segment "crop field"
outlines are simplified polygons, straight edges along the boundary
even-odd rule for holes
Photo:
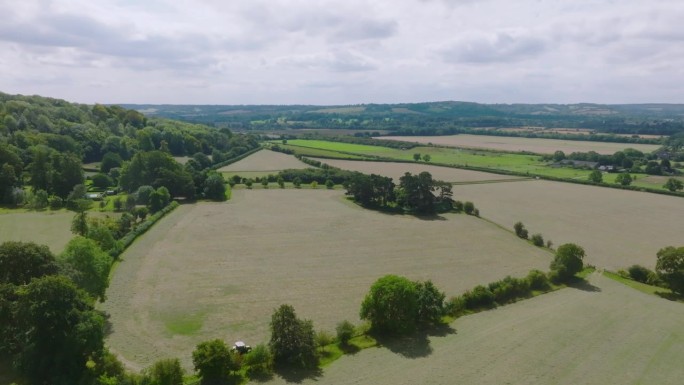
[[[657,150],[660,146],[643,144],[582,141],[515,137],[510,137],[462,134],[464,135],[436,136],[408,136],[380,137],[385,140],[394,140],[427,144],[431,143],[437,145],[456,147],[484,149],[515,152],[525,151],[540,154],[551,154],[559,150],[568,154],[574,152],[585,152],[594,151],[600,154],[611,154],[627,148],[633,148],[646,153]]]
[[[178,357],[189,367],[191,352],[196,344],[207,339],[244,340],[251,345],[267,341],[270,317],[273,310],[282,303],[292,304],[301,318],[312,319],[316,328],[333,332],[336,324],[345,319],[357,323],[360,304],[374,280],[386,274],[401,274],[413,279],[431,280],[449,295],[458,294],[478,284],[497,280],[507,275],[524,276],[531,268],[546,269],[551,259],[550,252],[534,247],[495,225],[474,217],[449,214],[429,220],[410,216],[390,215],[362,209],[346,200],[339,190],[235,190],[230,202],[183,205],[162,220],[124,253],[112,279],[103,308],[110,314],[113,331],[107,343],[130,367],[141,368],[163,357]]]
[[[482,216],[510,229],[518,221],[522,221],[531,234],[538,233],[553,241],[555,245],[572,242],[583,246],[587,253],[586,261],[597,266],[614,270],[628,267],[634,264],[640,264],[652,269],[655,265],[657,251],[663,247],[680,245],[683,240],[681,222],[684,217],[684,202],[683,198],[646,193],[546,181],[531,181],[523,183],[478,184],[453,186],[454,199],[473,201],[480,210]]]
[[[344,357],[324,369],[320,377],[304,380],[302,384],[449,384],[456,383],[477,384],[680,384],[684,374],[681,358],[684,354],[684,307],[680,304],[644,294],[597,274],[590,275],[589,284],[581,288],[568,288],[496,309],[461,318],[451,325],[454,331],[447,335],[427,337],[421,344],[412,339],[405,347],[398,343],[394,346],[366,349],[354,355]],[[284,380],[277,377],[267,384],[285,384]]]
[[[66,210],[58,211],[29,212],[23,211],[11,211],[0,213],[0,243],[7,241],[15,241],[32,242],[47,245],[53,253],[61,253],[68,241],[73,237],[70,228],[74,213]]]
[[[469,170],[414,163],[377,162],[373,161],[358,161],[331,159],[315,159],[329,165],[343,169],[362,172],[368,174],[377,174],[393,178],[397,184],[399,179],[404,173],[409,172],[415,175],[426,170],[436,179],[452,183],[481,182],[517,180],[525,180],[524,178]]]
[[[224,173],[229,173],[238,174],[245,171],[254,172],[270,172],[274,173],[286,169],[302,169],[311,167],[291,155],[268,150],[261,150],[238,161],[229,165],[222,167],[217,171]]]

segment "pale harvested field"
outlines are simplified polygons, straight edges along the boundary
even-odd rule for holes
[[[241,160],[221,168],[217,171],[222,172],[230,172],[232,173],[244,171],[271,171],[275,172],[287,169],[302,169],[312,167],[296,159],[294,156],[273,151],[267,150],[261,150]]]
[[[681,384],[684,372],[681,359],[684,355],[684,305],[644,294],[595,273],[590,279],[594,291],[569,288],[490,311],[461,318],[451,325],[456,331],[445,336],[435,336],[402,354],[401,348],[370,348],[351,356],[343,357],[324,369],[321,377],[304,380],[303,384],[566,384]],[[282,378],[276,378],[267,384],[286,384]]]
[[[506,137],[479,135],[453,135],[449,136],[395,136],[379,137],[379,139],[415,142],[424,144],[431,143],[437,145],[468,148],[488,149],[515,152],[524,151],[542,154],[551,154],[558,150],[562,151],[568,154],[574,152],[585,152],[594,151],[600,154],[611,154],[627,148],[633,148],[646,153],[657,150],[660,146],[641,144],[597,142],[531,138]]]
[[[7,241],[11,241],[34,242],[40,244],[47,245],[53,253],[57,254],[62,252],[69,240],[73,237],[70,228],[74,213],[66,210],[59,211],[27,212],[21,211],[4,213],[0,214],[0,243]]]
[[[397,184],[400,177],[407,172],[415,174],[425,171],[429,172],[434,179],[446,181],[451,183],[464,182],[500,181],[509,180],[524,179],[519,177],[468,170],[413,163],[382,162],[362,161],[356,161],[333,159],[320,159],[312,158],[332,166],[343,169],[362,172],[368,174],[377,174],[393,178]]]
[[[163,357],[178,357],[189,367],[191,353],[197,343],[209,339],[244,340],[252,344],[268,341],[268,324],[273,310],[282,303],[292,304],[300,317],[312,319],[316,328],[333,332],[336,324],[344,318],[356,323],[361,302],[374,280],[386,274],[401,274],[413,279],[430,279],[449,295],[458,294],[478,284],[497,280],[507,275],[522,276],[532,268],[547,269],[551,255],[516,238],[513,234],[478,218],[449,214],[440,220],[426,220],[408,216],[394,216],[362,209],[345,200],[340,190],[234,190],[232,200],[226,203],[206,203],[182,206],[161,221],[123,254],[123,261],[115,270],[103,308],[111,314],[113,333],[107,339],[107,344],[133,368],[141,368]],[[188,334],[174,334],[172,325],[197,324]]]
[[[454,199],[473,201],[480,210],[482,216],[510,229],[518,221],[522,221],[531,234],[542,233],[544,237],[553,240],[555,245],[572,242],[585,247],[588,262],[612,270],[624,268],[637,263],[654,269],[658,249],[668,246],[684,246],[683,224],[684,212],[684,199],[670,196],[548,181],[529,181],[524,183],[515,183],[453,186]]]

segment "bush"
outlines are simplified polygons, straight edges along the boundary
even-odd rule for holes
[[[266,344],[260,344],[255,347],[247,354],[244,357],[243,363],[247,366],[247,374],[250,376],[267,376],[271,374],[273,369],[273,357]]]
[[[202,384],[224,384],[229,378],[229,372],[239,369],[239,368],[225,343],[222,340],[217,339],[200,343],[192,353],[192,358],[195,370],[198,372]]]
[[[462,201],[454,201],[453,204],[453,208],[458,212],[459,212],[463,211],[464,207],[464,205]]]
[[[534,245],[538,247],[543,247],[544,245],[544,240],[542,235],[540,234],[534,234],[533,236],[532,234],[531,240]]]
[[[292,182],[295,187],[296,188],[300,188],[302,182],[301,178],[297,177],[295,178],[294,178]]]
[[[440,321],[442,316],[445,314],[444,305],[445,294],[437,289],[432,282],[428,280],[428,281],[415,283],[417,292],[418,312],[418,322],[423,323],[436,323]]]
[[[346,346],[351,338],[354,336],[355,329],[354,325],[350,322],[345,320],[337,324],[336,331],[336,335],[338,342],[344,346]]]
[[[178,359],[165,359],[155,362],[146,372],[150,379],[152,384],[159,385],[183,385],[183,378],[184,372]]]
[[[326,188],[329,189],[333,189],[334,187],[334,183],[331,179],[327,179],[325,183]]]
[[[467,291],[462,297],[464,304],[466,309],[473,310],[481,309],[483,308],[487,309],[492,308],[496,306],[494,294],[487,288],[481,285],[477,285],[472,291]]]
[[[144,185],[139,187],[135,195],[137,199],[137,203],[143,205],[148,205],[150,196],[155,190],[152,186],[146,185]]]
[[[519,298],[523,298],[529,296],[530,292],[530,286],[527,280],[514,278],[507,276],[502,280],[490,283],[488,288],[492,293],[496,302],[499,304],[505,304],[514,301]]]
[[[528,232],[525,228],[522,222],[518,222],[514,224],[514,230],[516,235],[521,238],[526,239],[528,238]]]
[[[638,265],[633,265],[627,269],[630,279],[643,283],[647,283],[649,278],[649,274],[655,274],[645,267]]]
[[[539,270],[531,270],[527,275],[526,279],[529,285],[530,289],[535,290],[544,291],[549,289],[550,287],[549,279],[545,273]]]
[[[445,305],[445,313],[454,317],[464,314],[467,310],[465,302],[463,297],[454,296],[447,301]]]
[[[97,173],[99,174],[96,174],[91,177],[92,183],[93,186],[100,189],[104,189],[114,184],[111,178],[107,175],[102,173]]]
[[[64,203],[62,198],[58,196],[53,196],[49,198],[49,206],[51,210],[58,210],[62,208]]]
[[[469,201],[466,201],[463,206],[463,210],[466,214],[471,215],[475,209],[475,207],[473,203]]]

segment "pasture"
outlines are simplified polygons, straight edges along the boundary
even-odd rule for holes
[[[510,229],[518,221],[522,221],[531,234],[542,233],[545,239],[552,239],[555,245],[572,242],[583,246],[588,254],[585,261],[600,267],[616,270],[635,264],[640,264],[652,269],[655,265],[657,251],[666,246],[682,244],[681,220],[684,216],[683,198],[639,192],[538,180],[521,183],[477,184],[453,186],[454,199],[473,201],[480,210],[482,216]]]
[[[377,174],[393,178],[396,184],[399,182],[399,178],[407,172],[415,174],[425,171],[429,172],[435,179],[441,180],[452,183],[489,182],[516,180],[524,180],[524,178],[512,176],[488,173],[476,171],[453,168],[436,166],[427,164],[363,161],[357,161],[334,159],[315,159],[331,166],[346,170],[357,171],[368,174]]]
[[[54,211],[29,211],[11,210],[0,213],[0,243],[7,241],[11,241],[34,242],[40,244],[47,245],[53,253],[57,254],[62,252],[67,243],[73,236],[70,228],[74,213],[66,210]]]
[[[412,339],[385,347],[366,349],[356,354],[343,357],[325,369],[320,377],[304,380],[302,384],[450,384],[455,382],[470,384],[679,384],[684,376],[681,358],[684,354],[684,306],[642,293],[595,273],[589,279],[589,284],[578,288],[568,288],[493,310],[464,317],[451,324],[453,332],[416,341]],[[285,384],[284,380],[278,377],[267,384]]]
[[[269,150],[261,150],[238,161],[218,169],[220,173],[239,174],[246,172],[257,172],[274,173],[286,169],[302,169],[312,167],[295,158],[294,156]]]
[[[378,139],[414,142],[425,144],[431,143],[435,145],[466,148],[485,149],[512,152],[529,152],[539,154],[552,154],[556,151],[562,151],[567,154],[574,152],[585,152],[594,151],[600,154],[612,154],[630,147],[646,153],[650,153],[658,149],[658,145],[585,141],[514,137],[460,134],[462,135],[436,136],[385,136]]]
[[[497,280],[507,275],[524,276],[531,268],[546,269],[551,259],[551,253],[534,247],[495,225],[474,217],[452,214],[429,219],[385,214],[360,208],[345,199],[339,190],[235,190],[230,202],[183,205],[167,216],[125,251],[112,279],[102,308],[111,315],[112,331],[107,340],[108,345],[132,368],[142,368],[161,358],[178,356],[187,368],[192,350],[197,343],[208,339],[243,340],[252,345],[269,340],[268,325],[273,310],[282,303],[292,304],[301,318],[312,319],[316,328],[334,332],[335,324],[346,319],[356,323],[361,301],[374,281],[385,274],[401,274],[413,279],[431,280],[449,295],[458,294],[478,284]]]

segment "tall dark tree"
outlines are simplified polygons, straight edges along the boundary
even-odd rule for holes
[[[90,299],[67,278],[59,275],[35,279],[25,286],[18,289],[13,318],[18,329],[15,338],[13,356],[20,372],[33,384],[70,385],[80,383],[88,374],[86,364],[89,358],[101,356],[103,349],[104,318],[90,305]]]
[[[290,305],[282,305],[273,313],[270,325],[271,331],[271,335],[269,346],[273,354],[274,361],[276,365],[309,368],[315,367],[318,363],[316,352],[315,336],[312,322],[308,320],[301,320],[297,318],[294,308]]]
[[[656,271],[668,285],[673,292],[684,295],[684,247],[674,248],[676,247],[669,246],[658,251],[657,258]]]
[[[15,285],[21,285],[28,284],[34,278],[38,278],[47,275],[55,275],[58,271],[57,263],[54,256],[47,246],[31,243],[8,241],[0,244],[0,283],[9,283]]]

